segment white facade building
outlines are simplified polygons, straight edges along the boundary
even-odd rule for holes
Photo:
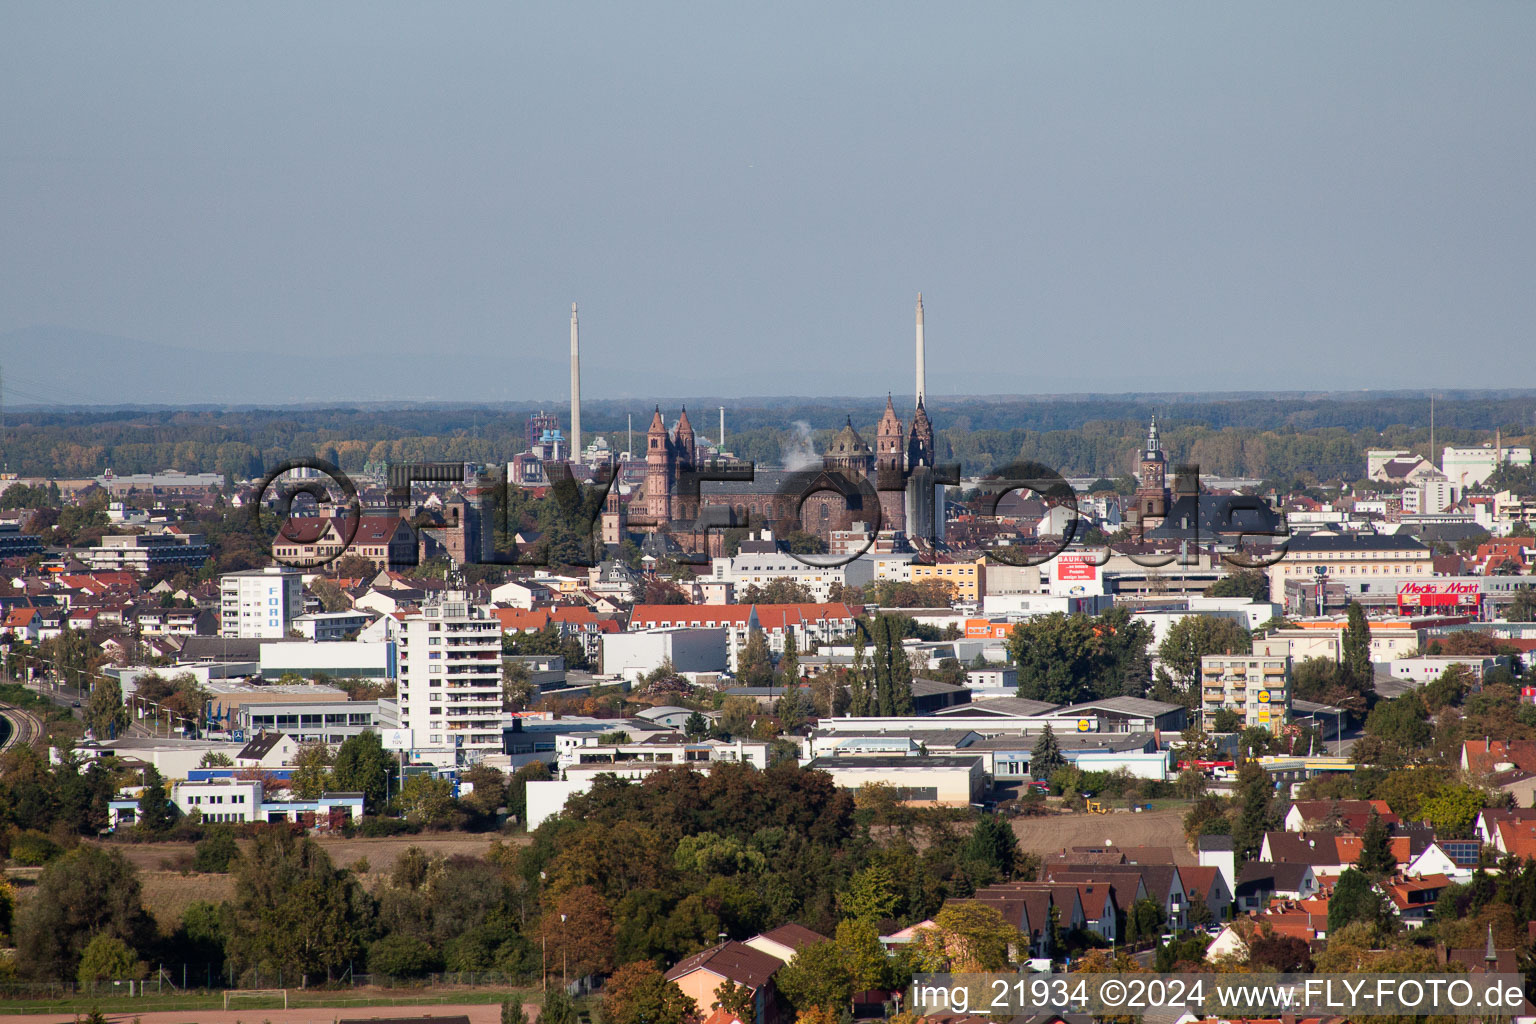
[[[1491,445],[1465,447],[1449,446],[1443,448],[1441,470],[1458,491],[1482,484],[1491,476],[1500,463],[1515,466],[1529,466],[1532,461],[1532,449],[1525,447],[1496,447]]]
[[[221,599],[220,633],[229,638],[281,638],[286,636],[293,620],[303,612],[302,576],[297,570],[284,566],[269,566],[262,569],[223,574],[220,579]]]
[[[502,750],[501,625],[485,608],[471,606],[462,591],[448,591],[427,601],[421,612],[401,621],[398,653],[400,728],[412,730],[416,747],[451,752],[454,764],[469,764],[489,753],[498,753]]]
[[[678,673],[718,673],[727,671],[730,658],[726,627],[711,628],[675,628],[608,634],[602,636],[602,672],[607,675],[620,675],[635,682],[668,660]]]

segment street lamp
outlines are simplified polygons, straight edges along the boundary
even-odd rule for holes
[[[561,913],[560,918],[562,928],[561,933],[562,959],[562,988],[564,989],[567,985],[568,951],[564,926],[567,918],[567,914]]]

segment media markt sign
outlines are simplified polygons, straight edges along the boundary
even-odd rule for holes
[[[1482,595],[1481,584],[1475,580],[1429,580],[1404,582],[1398,585],[1397,602],[1400,608],[1476,608],[1480,603]]]

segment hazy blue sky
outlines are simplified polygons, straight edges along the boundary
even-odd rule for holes
[[[966,392],[1530,384],[1536,377],[1536,187],[1536,3],[1291,3],[694,3],[49,3],[0,4],[0,334],[47,325],[209,352],[370,361],[435,349],[437,372],[402,374],[397,397],[537,398],[561,396],[569,301],[580,300],[590,395],[911,393],[912,301],[920,289],[927,303],[930,391]],[[4,358],[42,391],[69,357],[66,342]],[[229,391],[231,363],[187,367],[187,388]]]

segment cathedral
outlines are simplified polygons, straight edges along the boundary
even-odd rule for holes
[[[618,544],[626,531],[653,533],[664,531],[690,552],[710,555],[718,545],[722,528],[769,528],[780,534],[802,529],[830,542],[832,533],[860,528],[887,535],[895,544],[904,545],[909,531],[924,540],[936,537],[935,521],[942,503],[933,480],[936,435],[920,397],[909,428],[905,429],[889,396],[871,447],[848,420],[821,452],[821,467],[793,471],[753,469],[745,461],[700,459],[700,449],[685,407],[670,432],[657,406],[646,434],[644,485],[626,501],[616,486],[610,491],[602,519],[603,541]]]

